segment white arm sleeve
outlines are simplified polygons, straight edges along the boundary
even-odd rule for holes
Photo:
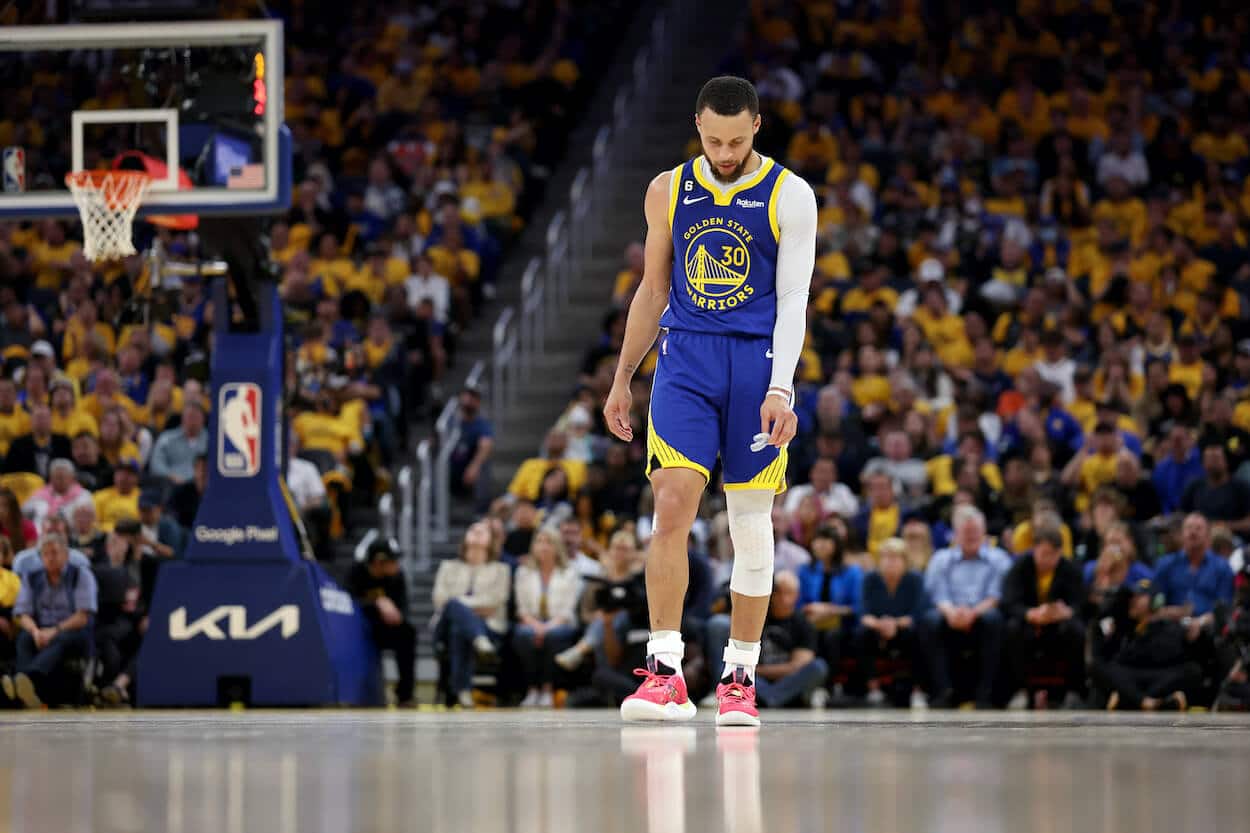
[[[774,355],[770,385],[792,391],[796,369],[804,341],[806,326],[806,311],[815,258],[815,242],[817,227],[817,206],[812,188],[800,177],[791,173],[782,181],[778,196],[777,219],[780,236],[776,268],[777,313],[772,343]]]

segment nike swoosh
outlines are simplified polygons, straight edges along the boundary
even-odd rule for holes
[[[770,359],[774,358],[774,354],[772,350],[771,349],[766,351],[766,358]]]
[[[688,197],[683,198],[683,204],[687,205],[699,202],[708,198],[709,196],[705,195],[700,197],[692,199]]]

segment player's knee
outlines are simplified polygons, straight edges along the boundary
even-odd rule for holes
[[[730,584],[731,590],[742,595],[756,597],[769,596],[772,591],[775,543],[771,515],[774,494],[767,490],[734,490],[726,493],[727,511],[730,535],[734,550],[734,559]]]
[[[690,488],[689,484],[682,481],[672,482],[653,482],[655,523],[655,536],[674,535],[684,538],[689,532],[698,508],[701,491]]]

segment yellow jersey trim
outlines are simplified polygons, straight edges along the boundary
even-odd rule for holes
[[[777,214],[777,205],[780,188],[782,183],[789,173],[789,170],[783,168],[778,175],[775,181],[769,198],[768,209],[768,214],[769,222],[775,241],[779,242],[780,235]]]
[[[658,469],[673,468],[687,468],[701,473],[706,480],[710,481],[710,472],[706,467],[691,460],[660,438],[649,418],[647,439],[648,451],[648,457],[646,474],[649,479],[654,470],[652,463],[653,458],[659,461]]]
[[[788,461],[788,448],[782,448],[776,458],[760,472],[748,481],[744,483],[726,483],[723,488],[728,491],[735,490],[759,490],[772,489],[776,495],[786,491],[787,487],[785,477]]]
[[[675,215],[675,211],[679,195],[679,191],[682,177],[681,178],[682,165],[679,165],[672,170],[670,186],[670,195],[668,205],[668,222],[671,230]]]
[[[776,163],[772,158],[761,157],[762,161],[760,168],[741,182],[733,186],[723,193],[716,185],[708,181],[703,174],[698,157],[693,161],[691,167],[697,181],[713,196],[715,206],[729,206],[736,195],[758,184],[768,173]]]

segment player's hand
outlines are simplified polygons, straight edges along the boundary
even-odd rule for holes
[[[766,395],[760,409],[761,423],[761,432],[770,434],[768,445],[780,448],[786,445],[795,437],[797,430],[797,417],[786,398],[774,395]]]
[[[631,421],[632,395],[627,384],[614,383],[612,387],[604,407],[604,416],[607,427],[613,436],[625,442],[633,442],[633,433]]]

